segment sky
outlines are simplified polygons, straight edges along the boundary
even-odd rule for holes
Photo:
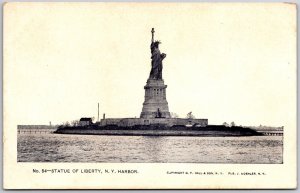
[[[210,125],[234,122],[238,125],[258,125],[285,126],[296,120],[296,13],[292,6],[280,3],[263,6],[259,4],[235,4],[181,3],[68,3],[51,3],[17,4],[11,3],[5,5],[4,14],[4,115],[7,121],[15,120],[19,124],[60,124],[67,121],[77,120],[81,117],[97,117],[97,103],[100,103],[100,119],[105,112],[107,118],[139,117],[144,99],[144,88],[151,69],[150,49],[151,37],[151,28],[155,28],[155,40],[161,40],[160,50],[168,55],[163,62],[163,79],[168,86],[166,93],[170,111],[184,118],[190,110],[198,118],[207,118]]]

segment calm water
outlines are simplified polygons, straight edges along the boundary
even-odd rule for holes
[[[108,136],[86,135],[70,135],[52,134],[18,134],[18,161],[21,162],[162,162],[185,163],[282,163],[283,143],[282,136],[266,136],[244,137],[159,137],[137,136]]]

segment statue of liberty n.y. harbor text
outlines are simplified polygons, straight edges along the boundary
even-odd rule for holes
[[[152,58],[151,64],[152,66],[149,78],[151,79],[162,80],[162,72],[163,66],[162,62],[163,60],[166,56],[166,54],[164,53],[161,54],[159,48],[160,41],[154,41],[154,28],[152,28],[152,39],[150,49],[151,47],[151,60]]]

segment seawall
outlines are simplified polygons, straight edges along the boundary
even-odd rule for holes
[[[189,128],[153,128],[145,129],[145,127],[139,128],[133,129],[135,128],[119,128],[117,127],[113,129],[102,128],[80,127],[68,127],[66,128],[61,128],[54,132],[60,134],[68,134],[91,135],[114,135],[137,136],[250,136],[263,135],[253,130],[248,128],[237,127],[233,128],[219,127],[213,127],[197,128],[193,127]]]

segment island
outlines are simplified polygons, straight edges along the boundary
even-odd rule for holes
[[[166,96],[166,91],[167,85],[165,85],[162,74],[163,66],[163,61],[166,57],[166,54],[160,52],[159,46],[161,42],[154,39],[154,28],[151,29],[152,37],[150,46],[151,54],[151,70],[145,86],[144,85],[145,95],[145,99],[143,104],[142,111],[139,118],[105,118],[105,113],[101,121],[94,123],[91,118],[82,118],[77,125],[71,126],[70,125],[60,126],[58,128],[54,133],[61,134],[71,134],[94,135],[112,135],[147,136],[252,136],[263,135],[262,133],[248,127],[219,125],[208,125],[208,119],[197,119],[192,116],[184,118],[171,117]],[[98,118],[99,116],[99,104],[98,106]]]

